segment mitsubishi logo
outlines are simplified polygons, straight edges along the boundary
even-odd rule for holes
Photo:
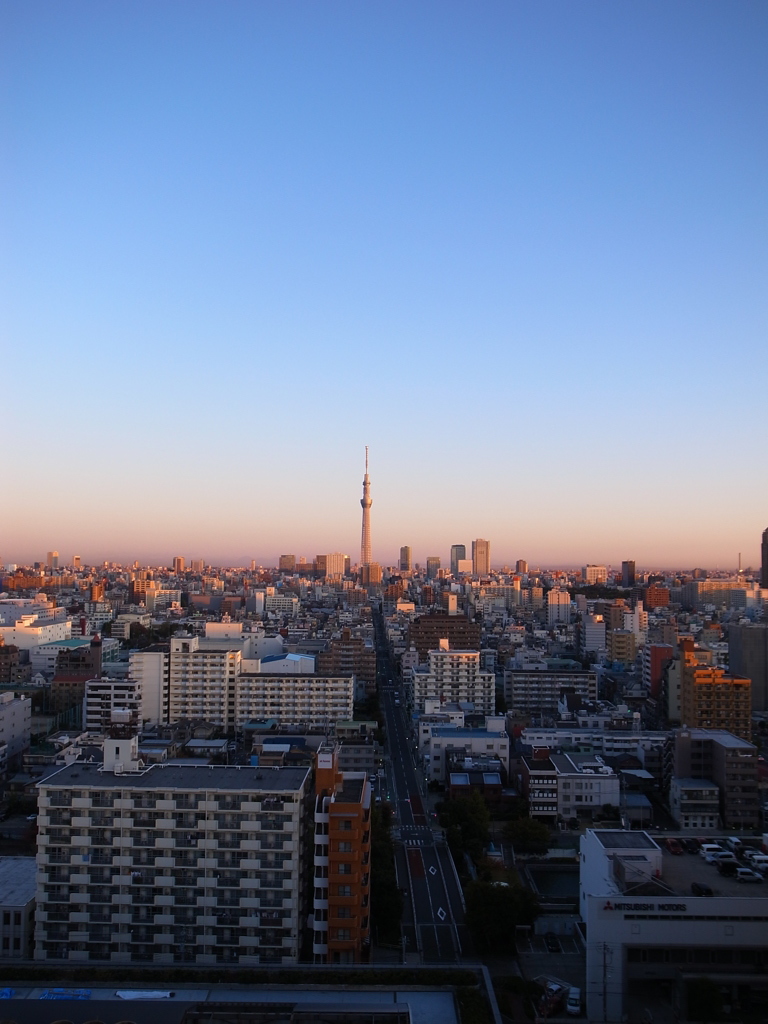
[[[606,910],[612,910],[614,909],[613,904],[609,901],[611,900],[607,900],[605,904],[603,909]]]

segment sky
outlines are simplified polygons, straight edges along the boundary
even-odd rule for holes
[[[0,7],[0,331],[3,483],[0,498],[0,560],[26,563],[56,548],[63,559],[167,561],[177,553],[218,564],[273,563],[278,553],[359,552],[364,445],[371,451],[373,555],[386,565],[409,543],[418,562],[478,537],[489,538],[494,565],[525,558],[536,565],[595,563],[715,567],[758,564],[760,534],[767,525],[768,237],[768,4],[758,2],[499,2],[179,0],[6,0]]]

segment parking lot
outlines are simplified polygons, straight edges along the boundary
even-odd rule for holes
[[[541,954],[545,956],[570,955],[582,955],[582,949],[579,943],[573,938],[569,936],[557,936],[557,941],[560,947],[559,953],[549,953],[544,936],[535,935],[525,939],[517,939],[516,943],[519,954]]]

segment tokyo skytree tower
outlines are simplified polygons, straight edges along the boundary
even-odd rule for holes
[[[363,496],[360,503],[363,510],[362,517],[361,556],[360,560],[361,565],[369,565],[372,561],[371,550],[371,530],[370,511],[372,504],[372,500],[370,496],[370,480],[368,472],[368,446],[365,447],[365,474],[363,484]]]

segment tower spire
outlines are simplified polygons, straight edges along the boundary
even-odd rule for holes
[[[370,564],[372,560],[371,551],[371,532],[370,511],[372,504],[372,500],[370,496],[370,480],[368,470],[368,447],[366,444],[365,449],[365,472],[363,484],[363,496],[360,503],[363,511],[362,516],[361,555],[360,561],[361,565],[366,565]]]

